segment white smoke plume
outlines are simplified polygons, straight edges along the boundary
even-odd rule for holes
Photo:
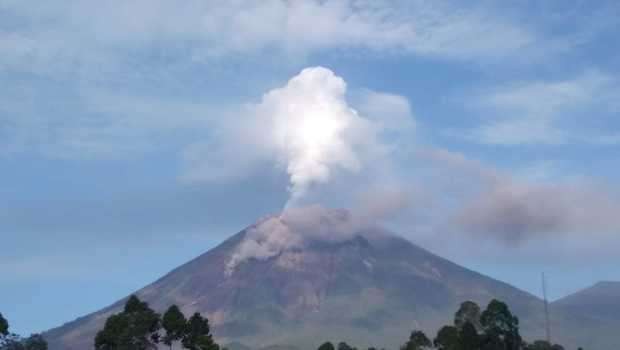
[[[396,143],[395,133],[412,130],[415,124],[408,101],[402,96],[366,90],[358,90],[348,93],[346,82],[329,69],[322,67],[310,67],[303,70],[280,87],[266,92],[257,103],[249,104],[220,120],[215,126],[214,138],[207,143],[193,145],[185,154],[187,169],[183,178],[192,181],[228,179],[238,176],[246,176],[259,164],[278,163],[289,175],[289,187],[290,197],[285,208],[308,204],[303,201],[310,189],[317,185],[331,183],[337,173],[360,173],[368,164],[377,162],[380,158],[387,159],[386,155]],[[348,94],[359,108],[352,107],[348,100]]]
[[[362,117],[348,105],[345,99],[346,82],[328,69],[321,67],[305,68],[300,74],[290,79],[286,86],[271,91],[264,95],[261,102],[256,108],[256,114],[260,124],[265,127],[270,145],[277,154],[280,161],[284,163],[290,178],[290,188],[291,198],[288,205],[293,204],[303,196],[313,184],[328,182],[335,168],[351,171],[359,171],[363,164],[364,148],[378,146],[374,144],[376,128],[371,121]]]

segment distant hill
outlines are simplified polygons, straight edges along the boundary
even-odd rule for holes
[[[429,252],[398,236],[376,227],[357,227],[346,211],[329,209],[301,226],[278,216],[267,218],[233,236],[215,248],[172,271],[154,283],[138,291],[137,295],[161,311],[174,302],[187,314],[198,311],[208,316],[218,341],[235,349],[314,349],[325,340],[344,341],[360,347],[373,346],[395,349],[402,344],[413,328],[422,329],[432,336],[440,325],[451,322],[454,313],[461,301],[472,300],[484,307],[494,297],[506,302],[522,321],[523,333],[528,337],[541,338],[544,327],[542,301],[537,297],[506,284],[462,267]],[[51,350],[79,350],[92,349],[93,338],[108,316],[120,310],[124,301],[120,300],[109,307],[44,333]],[[575,337],[574,328],[588,329],[589,325],[577,322],[592,320],[572,316],[569,312],[570,307],[559,302],[554,314],[554,323],[563,325],[556,342],[566,341],[566,345],[583,345],[589,350],[606,350],[611,348],[595,347],[589,338]]]
[[[556,301],[552,305],[571,310],[572,312],[610,320],[620,321],[620,282],[604,281],[606,282],[600,282],[590,287]]]
[[[600,282],[590,287],[556,301],[550,305],[552,312],[560,313],[571,316],[571,327],[559,327],[553,332],[559,337],[573,343],[577,341],[587,349],[614,349],[620,347],[620,282]]]

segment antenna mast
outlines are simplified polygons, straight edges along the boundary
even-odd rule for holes
[[[551,344],[551,331],[550,326],[549,311],[547,295],[547,290],[545,273],[543,271],[542,276],[542,288],[544,305],[545,319],[545,327],[546,339],[549,344]]]

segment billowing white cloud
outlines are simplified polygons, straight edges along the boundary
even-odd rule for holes
[[[328,182],[334,167],[339,167],[352,171],[359,171],[362,166],[362,147],[375,147],[375,127],[368,120],[361,117],[345,101],[346,84],[343,79],[334,75],[330,70],[321,67],[305,68],[299,75],[292,78],[285,87],[273,90],[264,95],[262,102],[256,107],[256,116],[258,124],[266,125],[267,141],[284,164],[290,177],[292,198],[293,201],[301,197],[313,183]]]
[[[243,118],[233,121],[223,121],[220,142],[204,148],[202,153],[190,148],[186,156],[188,170],[185,177],[191,180],[213,179],[213,173],[207,170],[213,168],[230,176],[230,171],[222,170],[227,168],[236,171],[246,170],[258,160],[274,161],[283,166],[289,176],[291,199],[288,205],[295,205],[313,185],[327,183],[339,171],[358,173],[368,163],[390,152],[390,143],[396,141],[382,136],[392,130],[411,127],[414,123],[407,100],[399,96],[368,92],[368,103],[373,107],[366,110],[380,114],[374,117],[366,117],[357,112],[347,101],[347,85],[343,79],[325,67],[312,67],[305,69],[289,80],[285,86],[268,91],[257,104],[248,105],[243,111]]]

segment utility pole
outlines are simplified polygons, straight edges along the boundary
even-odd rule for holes
[[[543,271],[542,276],[542,288],[544,305],[545,321],[545,328],[546,340],[550,345],[551,343],[551,331],[550,324],[549,311],[547,295],[547,290],[545,273]]]

